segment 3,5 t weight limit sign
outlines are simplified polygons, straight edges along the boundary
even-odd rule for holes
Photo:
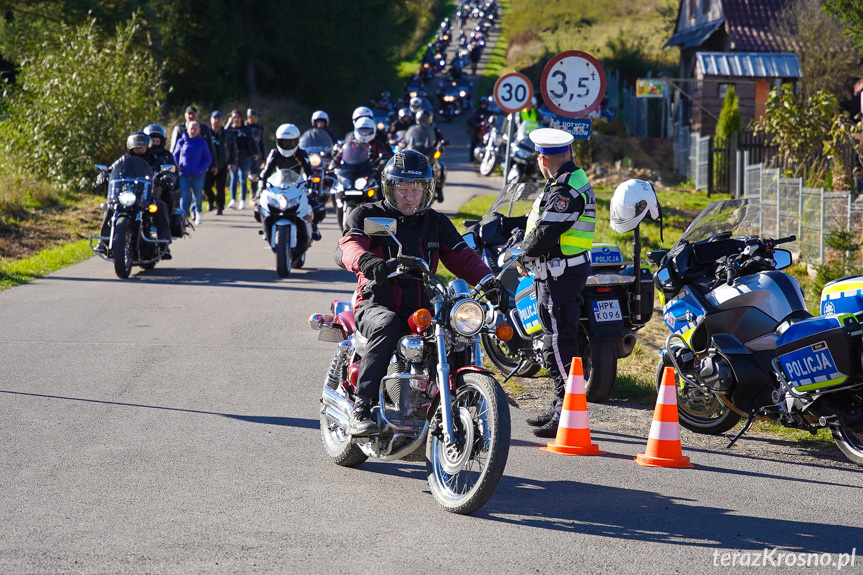
[[[525,76],[519,73],[510,73],[499,78],[494,87],[494,95],[496,104],[504,111],[508,113],[514,113],[519,111],[525,107],[530,101],[533,96],[533,87],[529,79]]]
[[[541,81],[541,92],[545,102],[557,115],[572,118],[585,116],[599,107],[606,90],[606,77],[601,64],[592,56],[586,53],[572,50],[558,54],[548,62],[543,71]]]

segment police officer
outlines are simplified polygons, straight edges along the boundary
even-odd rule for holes
[[[589,254],[593,239],[596,213],[594,192],[584,172],[573,163],[571,147],[573,136],[558,129],[542,128],[531,132],[529,136],[535,145],[540,170],[547,179],[543,192],[534,203],[525,229],[526,235],[520,247],[525,250],[524,261],[535,277],[540,320],[543,330],[542,353],[547,368],[553,379],[555,392],[553,404],[544,413],[528,418],[527,423],[538,428],[532,432],[539,437],[556,437],[565,391],[565,383],[573,357],[578,355],[578,330],[583,289],[591,270]],[[526,276],[526,270],[521,265],[518,270]]]

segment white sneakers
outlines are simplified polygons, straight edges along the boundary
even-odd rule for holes
[[[202,221],[202,218],[200,213],[196,213],[195,218],[195,224],[196,226],[201,225]]]
[[[234,207],[236,203],[234,199],[231,199],[227,206],[225,207],[229,208],[233,208]]]
[[[245,206],[245,202],[242,200],[240,200],[239,204],[237,209],[239,210],[243,210]]]

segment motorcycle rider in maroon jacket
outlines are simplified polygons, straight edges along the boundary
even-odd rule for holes
[[[335,253],[335,260],[341,266],[357,275],[358,285],[352,301],[358,332],[369,340],[361,361],[357,385],[357,400],[349,422],[349,433],[354,436],[366,436],[377,432],[377,427],[371,416],[370,407],[377,397],[379,386],[400,338],[409,332],[407,321],[411,314],[421,308],[431,308],[431,302],[417,279],[387,277],[395,268],[392,260],[398,253],[398,245],[390,237],[368,236],[363,231],[363,221],[371,216],[397,219],[396,236],[403,247],[403,254],[424,258],[433,274],[441,261],[455,275],[474,285],[492,272],[482,261],[478,254],[466,244],[450,220],[429,207],[435,198],[433,172],[427,158],[417,151],[405,150],[396,153],[384,168],[382,180],[383,201],[358,206],[347,217],[344,234]],[[488,293],[494,304],[500,292],[500,285],[493,281],[495,293]]]

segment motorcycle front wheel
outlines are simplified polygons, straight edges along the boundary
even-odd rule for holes
[[[688,386],[681,387],[679,376],[675,373],[675,386],[677,394],[678,416],[680,425],[687,429],[696,433],[715,435],[723,433],[734,427],[742,417],[727,407],[713,394],[707,395],[697,389],[692,389]],[[659,393],[665,367],[664,361],[660,358],[656,371],[656,388]]]
[[[288,226],[281,225],[276,227],[276,245],[275,252],[277,273],[280,277],[285,278],[289,276],[291,269],[292,262],[291,257],[291,249],[289,243],[289,231]]]
[[[134,257],[134,244],[133,240],[134,226],[132,220],[127,217],[119,217],[114,228],[113,251],[113,260],[115,272],[118,278],[122,279],[126,279],[130,276],[133,265]]]
[[[493,494],[503,473],[507,461],[510,442],[510,414],[506,396],[502,388],[494,378],[484,373],[468,372],[457,376],[453,405],[453,421],[456,438],[452,444],[444,443],[442,431],[442,412],[439,406],[433,417],[433,423],[441,430],[437,433],[430,433],[426,443],[426,461],[427,477],[431,492],[441,507],[450,512],[460,514],[470,514],[484,505]]]
[[[497,155],[493,147],[487,146],[484,150],[482,160],[479,169],[481,175],[486,176],[490,175],[494,169],[497,161]]]
[[[516,333],[509,342],[503,342],[492,336],[487,334],[481,334],[481,342],[486,354],[491,362],[507,376],[519,365],[520,358],[518,354],[518,345],[525,342]],[[520,377],[531,377],[537,374],[542,366],[532,362],[528,362],[513,376]]]

